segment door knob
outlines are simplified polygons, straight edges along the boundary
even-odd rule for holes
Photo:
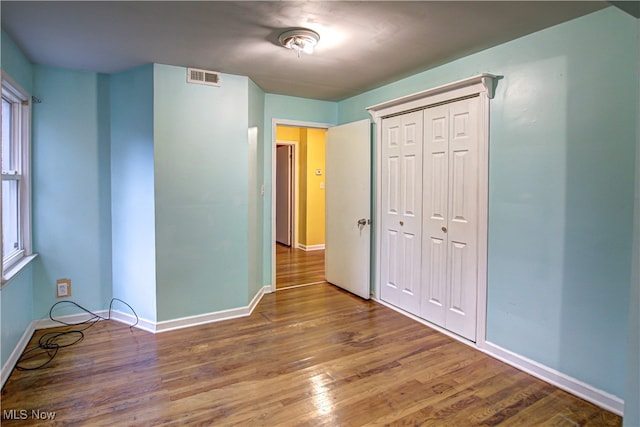
[[[447,232],[447,228],[446,226],[442,226],[441,229],[445,234]]]
[[[404,222],[403,221],[399,221],[399,223],[402,227],[404,224]]]
[[[364,218],[362,218],[358,220],[357,223],[358,226],[365,226],[367,224],[367,220]]]

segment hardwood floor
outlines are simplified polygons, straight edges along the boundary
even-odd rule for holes
[[[288,247],[280,244],[276,244],[276,289],[280,289],[288,287],[306,284],[322,282],[325,280],[324,269],[324,250],[305,251]]]
[[[364,301],[328,284],[282,290],[265,296],[251,316],[153,335],[112,321],[104,321],[87,330],[84,341],[62,350],[49,365],[37,371],[14,371],[2,391],[2,410],[53,411],[58,425],[179,426],[188,425],[299,426],[422,425],[451,426],[528,426],[621,425],[621,418],[513,368],[370,300]],[[35,419],[9,420],[4,417],[2,426],[35,424]]]

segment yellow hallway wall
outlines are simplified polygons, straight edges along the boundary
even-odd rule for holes
[[[305,129],[300,129],[299,148],[299,176],[298,221],[298,243],[305,245],[307,244],[307,187],[307,137]]]
[[[307,136],[306,140],[307,152],[306,184],[307,190],[306,199],[307,203],[306,210],[306,246],[324,245],[325,241],[325,191],[324,187],[325,179],[325,149],[326,129],[306,129]],[[320,171],[320,175],[315,174],[318,169]]]
[[[300,141],[300,133],[301,129],[297,127],[281,126],[276,126],[276,140],[291,141]]]

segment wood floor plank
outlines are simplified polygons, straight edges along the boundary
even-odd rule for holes
[[[251,316],[153,335],[113,321],[99,322],[87,331],[84,341],[62,350],[50,364],[36,371],[14,371],[2,391],[2,409],[55,411],[57,425],[183,426],[188,425],[290,426],[431,425],[479,426],[484,425],[621,425],[621,418],[490,357],[372,301],[364,301],[327,283],[319,285],[288,289],[265,295]],[[3,417],[2,426],[37,425],[37,420],[14,420]],[[31,345],[46,331],[37,331],[31,341]]]
[[[285,246],[281,244],[276,244],[276,288],[278,289],[305,284],[323,282],[325,278],[324,250],[305,251]]]

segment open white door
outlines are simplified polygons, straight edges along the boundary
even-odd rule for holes
[[[370,299],[370,254],[371,170],[371,153],[370,120],[360,121],[333,127],[328,129],[326,143],[326,210],[325,253],[325,276],[327,281],[365,299]]]

